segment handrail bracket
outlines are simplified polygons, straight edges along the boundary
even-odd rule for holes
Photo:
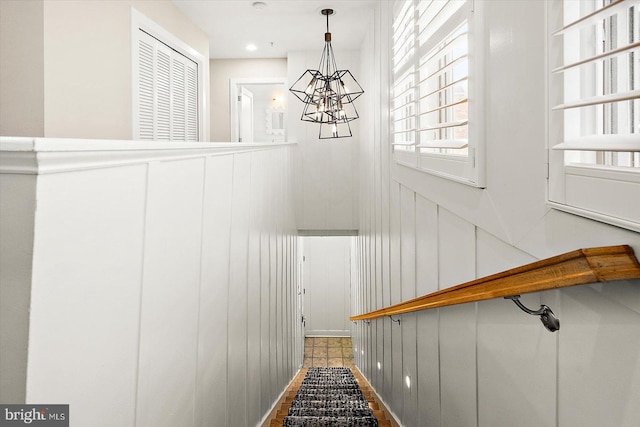
[[[503,298],[507,299],[512,300],[521,310],[528,314],[533,315],[540,316],[540,319],[545,328],[551,332],[559,331],[560,327],[560,322],[551,309],[546,305],[541,305],[539,309],[534,311],[524,306],[520,300],[520,295],[515,295],[513,296],[508,296]]]

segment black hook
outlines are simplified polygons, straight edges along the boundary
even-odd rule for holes
[[[546,329],[552,332],[558,331],[560,328],[560,324],[559,320],[548,306],[542,304],[539,309],[534,311],[528,308],[521,303],[519,299],[521,295],[516,295],[514,296],[508,296],[503,298],[512,300],[522,311],[531,315],[535,315],[540,316],[540,319]]]
[[[394,320],[393,318],[390,314],[389,317],[390,318],[392,322],[396,322],[396,323],[400,324],[401,320],[402,319]]]

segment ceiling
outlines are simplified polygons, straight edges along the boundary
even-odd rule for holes
[[[287,52],[299,50],[318,50],[320,54],[324,44],[324,33],[326,29],[326,18],[319,12],[325,8],[332,8],[336,13],[329,18],[329,25],[334,49],[358,49],[366,32],[369,20],[362,17],[368,17],[378,0],[261,0],[267,5],[261,10],[253,6],[256,1],[234,0],[173,0],[171,1],[210,37],[210,58],[283,58],[287,56]],[[247,44],[253,44],[258,48],[252,52],[246,50]]]

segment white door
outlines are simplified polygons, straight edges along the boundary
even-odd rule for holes
[[[332,236],[330,237],[303,237],[304,241],[303,250],[304,250],[303,279],[305,293],[303,310],[306,321],[306,335],[313,336],[350,336],[350,293],[351,267],[350,262],[351,238],[347,236]]]
[[[239,97],[239,112],[240,110],[239,119],[239,142],[254,142],[253,119],[253,93],[244,87],[241,87],[241,91]]]

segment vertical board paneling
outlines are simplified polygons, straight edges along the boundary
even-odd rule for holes
[[[402,285],[401,280],[402,273],[401,268],[401,216],[400,212],[401,194],[401,187],[397,182],[392,182],[390,190],[390,269],[390,279],[391,303],[393,304],[401,302]],[[402,401],[403,396],[402,363],[402,325],[397,323],[392,322],[390,340],[391,338],[391,365],[386,369],[391,369],[391,387],[390,392],[391,404],[398,416],[402,419],[402,410],[403,406]]]
[[[393,382],[392,345],[391,332],[394,325],[396,325],[387,317],[382,318],[383,326],[383,345],[384,347],[382,369],[383,377],[383,383],[382,396],[385,401],[391,403],[391,399],[393,390]],[[395,408],[391,408],[392,412]]]
[[[249,223],[250,215],[250,187],[251,153],[234,154],[231,235],[229,255],[230,261],[229,303],[231,308],[228,313],[228,375],[227,392],[230,397],[227,403],[227,413],[229,425],[241,427],[247,425],[247,339],[248,293],[247,280]]]
[[[475,303],[440,308],[439,337],[440,357],[441,427],[476,426],[477,411],[476,406],[476,316]]]
[[[416,313],[409,313],[402,316],[402,332],[403,336],[402,341],[403,373],[402,371],[403,391],[403,400],[402,423],[407,426],[418,426],[418,392],[417,349],[417,326]],[[410,382],[407,386],[407,378]]]
[[[265,152],[261,151],[251,153],[251,175],[249,196],[250,206],[248,252],[248,284],[247,293],[248,297],[247,322],[247,393],[248,425],[253,426],[259,423],[261,417],[260,404],[261,378],[260,351],[260,321],[261,299],[260,284],[261,280],[260,271],[260,220],[262,213],[262,192],[259,184],[264,178],[263,166],[265,162]]]
[[[430,311],[422,311],[416,313],[417,319],[417,379],[416,383],[418,395],[418,418],[417,425],[422,426],[440,426],[440,378],[439,323],[439,310],[432,310]]]
[[[529,427],[544,425],[554,426],[556,415],[554,409],[556,398],[555,392],[556,374],[556,336],[543,328],[535,316],[526,315],[510,301],[501,299],[478,302],[478,331],[477,346],[478,368],[478,409],[479,427],[488,427],[498,425],[514,425]],[[535,261],[533,257],[514,248],[485,232],[478,230],[477,241],[478,256],[477,261],[478,276],[482,277]],[[522,295],[521,301],[527,306],[536,309],[542,302],[539,294]],[[547,390],[543,393],[531,393],[532,390]]]
[[[403,325],[398,323],[392,322],[391,331],[391,355],[392,359],[391,368],[392,374],[391,395],[392,401],[391,401],[396,413],[402,420],[403,416],[403,398],[404,394],[403,365],[403,354],[402,331]],[[401,317],[396,315],[396,320]]]
[[[476,304],[471,304],[440,308],[440,358],[441,380],[441,427],[476,426],[477,420],[476,387]],[[442,208],[438,210],[438,254],[439,285],[441,289],[470,280],[475,279],[475,227],[457,216]]]
[[[263,230],[260,237],[261,250],[260,255],[260,267],[261,276],[260,283],[261,305],[261,340],[260,344],[261,364],[261,373],[262,377],[261,386],[261,413],[264,414],[268,411],[272,402],[275,398],[274,394],[271,388],[271,372],[270,368],[271,360],[270,331],[270,321],[272,310],[271,303],[271,294],[269,267],[269,234]],[[264,217],[268,217],[267,213]]]
[[[278,340],[278,313],[279,307],[278,298],[277,265],[277,246],[276,223],[275,214],[272,218],[269,239],[270,277],[270,360],[270,378],[272,395],[272,399],[276,398],[280,391],[278,376],[278,362],[277,358],[279,354],[277,346]]]
[[[194,425],[195,383],[200,275],[202,198],[204,178],[204,158],[173,162],[153,163],[149,165],[149,187],[147,197],[147,214],[145,234],[145,249],[140,332],[140,347],[138,380],[137,425],[169,426],[181,424]],[[171,245],[178,240],[181,245]]]
[[[640,399],[640,358],[637,353],[640,348],[640,299],[636,290],[634,297],[622,299],[621,295],[631,296],[630,287],[638,287],[637,281],[621,281],[604,284],[566,288],[560,291],[560,310],[555,310],[561,320],[562,335],[558,350],[558,413],[559,427],[577,425],[588,427],[608,425],[620,427],[636,427],[640,419],[640,408],[637,403]]]
[[[415,204],[415,193],[404,186],[400,186],[400,254],[401,276],[401,300],[404,301],[416,297],[416,227]],[[402,413],[401,418],[404,425],[416,425],[417,417],[417,401],[416,372],[417,368],[416,361],[416,319],[415,314],[400,315],[401,323],[402,342],[401,353],[401,374],[398,380],[394,370],[395,384],[400,381],[403,390],[399,394],[402,399]],[[412,386],[406,384],[407,379],[415,381]],[[394,369],[398,366],[394,360]],[[396,387],[393,392],[398,392]]]
[[[438,254],[439,289],[444,289],[467,281],[472,280],[476,277],[475,256],[476,251],[475,242],[475,229],[474,225],[453,214],[449,211],[440,207],[438,213]]]
[[[28,175],[2,175],[2,258],[14,250],[26,249],[24,243],[9,247],[5,246],[19,232],[32,234],[33,261],[30,280],[19,282],[20,290],[31,294],[24,295],[23,305],[15,305],[5,311],[5,301],[15,302],[7,292],[7,275],[17,275],[22,263],[12,264],[2,271],[2,316],[3,340],[2,363],[11,363],[11,358],[5,358],[5,350],[23,348],[26,383],[21,383],[22,398],[29,402],[63,402],[72,405],[76,422],[80,425],[110,426],[114,423],[128,427],[134,425],[139,328],[139,317],[147,175],[147,165],[38,176],[37,181]],[[25,312],[24,342],[10,340],[11,345],[5,347],[5,327],[10,326],[15,334],[20,331],[13,318],[8,323],[6,318],[22,308]],[[11,201],[16,203],[10,209],[35,209],[31,214],[15,218],[4,216]],[[88,392],[87,378],[92,389],[109,405],[95,405],[95,395]],[[12,378],[1,378],[3,390]],[[30,192],[21,182],[29,181],[33,186]],[[23,191],[16,202],[15,192]],[[19,402],[3,399],[3,403]],[[25,226],[28,220],[32,227]]]
[[[416,292],[417,296],[425,295],[438,290],[438,208],[436,204],[426,199],[419,195],[416,195],[416,229],[415,233],[416,245]]]
[[[226,426],[227,394],[227,327],[229,268],[229,247],[231,232],[232,184],[233,176],[233,155],[210,157],[206,159],[205,189],[203,215],[200,302],[198,360],[198,398],[196,416],[196,426]],[[221,308],[221,302],[225,303]]]
[[[416,297],[416,223],[415,200],[415,193],[402,185],[400,188],[400,240],[401,278],[401,301],[405,301]]]
[[[396,304],[401,302],[401,239],[400,235],[401,231],[400,226],[400,186],[397,182],[392,182],[390,188],[390,217],[389,246],[390,268],[390,304]]]
[[[74,407],[74,422],[84,425],[236,427],[258,425],[294,374],[302,354],[296,297],[297,251],[293,207],[289,147],[268,147],[236,154],[219,154],[155,161],[140,165],[38,175],[32,289],[26,401],[66,401]],[[93,404],[96,399],[105,402],[103,410]],[[89,378],[92,393],[86,393]]]

